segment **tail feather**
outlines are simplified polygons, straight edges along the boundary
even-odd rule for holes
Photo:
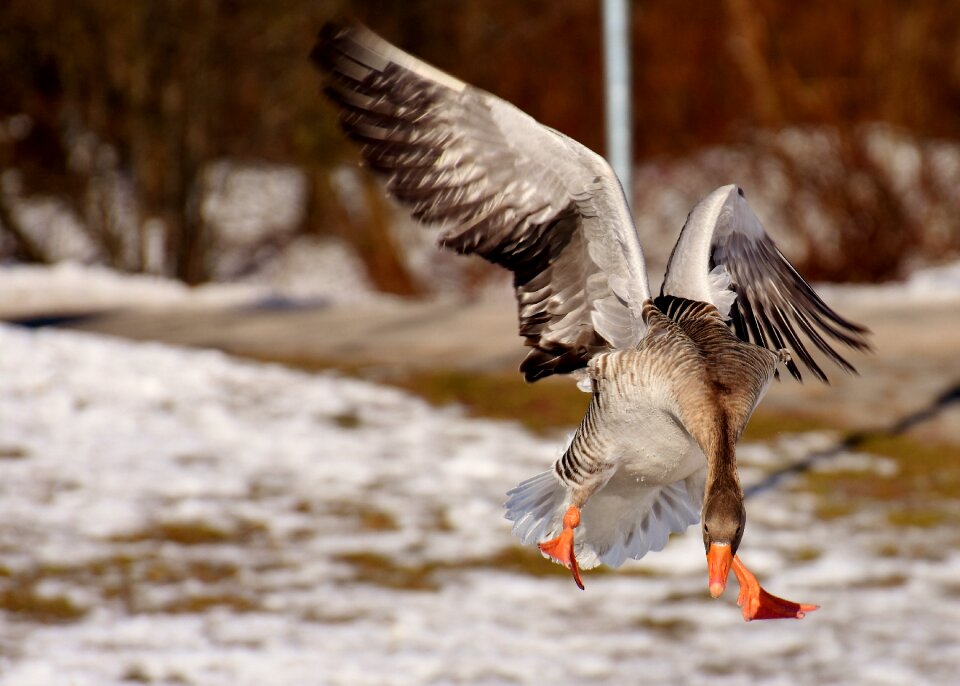
[[[513,522],[513,533],[518,536],[523,544],[534,544],[553,537],[561,529],[562,517],[565,510],[566,490],[554,472],[550,469],[522,482],[507,493],[508,498],[505,504],[506,511],[505,518]]]
[[[663,486],[639,487],[634,483],[629,493],[625,493],[612,484],[594,495],[584,508],[582,523],[578,535],[577,560],[584,569],[602,564],[612,567],[619,567],[628,559],[640,559],[649,552],[662,550],[667,544],[670,534],[682,532],[689,526],[699,521],[699,503],[693,499],[685,481]]]
[[[634,477],[619,473],[589,499],[583,509],[581,524],[575,533],[575,555],[581,568],[588,569],[601,564],[617,568],[628,559],[641,559],[648,551],[659,551],[667,544],[670,534],[680,532],[699,521],[705,470],[701,470],[685,480],[664,486],[642,486]],[[513,531],[524,544],[535,544],[555,537],[561,529],[562,516],[569,505],[565,487],[551,470],[523,482],[508,493],[506,518],[514,522]]]

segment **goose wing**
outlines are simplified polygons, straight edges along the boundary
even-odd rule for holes
[[[740,339],[774,350],[788,348],[794,359],[786,363],[796,380],[802,380],[797,358],[820,380],[826,382],[828,378],[811,353],[811,345],[847,372],[856,373],[855,369],[835,348],[837,343],[861,351],[869,349],[869,330],[842,317],[826,304],[797,272],[772,241],[749,206],[741,189],[732,184],[718,189],[699,202],[690,213],[671,256],[663,286],[663,293],[714,303],[728,318],[732,328]]]
[[[462,253],[474,253],[513,272],[518,305],[520,334],[531,349],[520,367],[528,381],[581,368],[598,351],[634,346],[643,336],[642,304],[650,295],[641,247],[620,185],[606,161],[575,141],[543,125],[505,101],[462,82],[405,53],[361,26],[327,26],[322,30],[311,57],[326,75],[326,92],[338,107],[342,129],[359,144],[364,161],[386,180],[388,192],[424,223],[444,222],[449,228],[440,236],[440,246]]]

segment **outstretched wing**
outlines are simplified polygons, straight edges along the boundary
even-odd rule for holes
[[[739,338],[773,350],[788,348],[820,381],[828,380],[808,348],[811,344],[847,372],[855,373],[856,369],[833,348],[836,342],[860,351],[869,349],[868,330],[840,316],[821,299],[796,271],[771,240],[748,204],[742,190],[733,184],[718,189],[699,202],[690,213],[671,257],[662,293],[711,302],[723,312],[728,307],[731,326]],[[794,358],[786,364],[793,376],[802,382],[802,376]]]
[[[357,143],[367,164],[386,179],[388,191],[421,222],[445,222],[450,228],[441,235],[440,245],[461,253],[475,253],[513,272],[519,312],[519,330],[530,350],[520,368],[529,381],[583,367],[597,351],[634,346],[643,336],[642,304],[650,295],[641,247],[620,185],[605,160],[566,136],[544,126],[505,101],[462,82],[405,53],[361,26],[326,26],[322,30],[311,57],[326,75],[326,93],[339,106],[342,129]]]

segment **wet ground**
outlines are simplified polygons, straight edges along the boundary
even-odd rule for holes
[[[87,330],[201,346],[328,371],[307,372],[200,351],[52,329],[0,328],[0,508],[0,681],[5,684],[500,684],[579,683],[952,684],[960,661],[954,648],[960,607],[960,422],[958,418],[960,311],[955,303],[868,303],[850,297],[840,310],[876,330],[876,355],[855,359],[862,377],[838,376],[832,386],[775,384],[738,451],[750,522],[741,553],[773,593],[823,606],[803,620],[743,623],[731,592],[716,602],[707,593],[702,544],[696,531],[619,570],[586,573],[586,592],[578,591],[565,571],[515,543],[501,510],[505,490],[551,464],[587,398],[563,383],[525,385],[512,371],[521,356],[509,302],[376,303],[352,307],[176,309],[117,313],[74,324]]]

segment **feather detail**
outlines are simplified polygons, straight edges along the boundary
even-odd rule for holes
[[[552,469],[523,481],[507,493],[505,518],[513,522],[512,531],[523,544],[532,544],[551,538],[546,534],[560,530],[563,514],[566,509],[566,490]]]
[[[834,341],[856,350],[869,350],[868,330],[842,317],[825,304],[777,248],[748,204],[742,190],[733,184],[717,189],[697,203],[689,215],[671,255],[661,294],[712,303],[718,308],[739,339],[776,351],[785,347],[820,380],[826,382],[828,378],[808,349],[811,344],[846,372],[855,373],[855,368],[834,349]],[[802,380],[800,369],[792,358],[785,366],[797,380]],[[730,292],[736,296],[731,303]]]
[[[731,308],[736,300],[737,294],[732,288],[732,280],[727,270],[726,266],[721,264],[714,267],[710,272],[708,276],[712,296],[711,301],[717,308],[721,317],[725,320],[729,319]]]
[[[650,294],[643,254],[621,186],[605,160],[577,142],[541,124],[507,102],[449,76],[397,48],[362,26],[324,26],[311,57],[326,77],[326,94],[338,106],[341,127],[359,146],[365,162],[385,180],[388,191],[422,223],[446,222],[440,246],[460,253],[476,254],[513,272],[518,305],[519,332],[530,349],[520,369],[529,381],[582,368],[598,352],[637,345],[645,330],[639,311]]]

